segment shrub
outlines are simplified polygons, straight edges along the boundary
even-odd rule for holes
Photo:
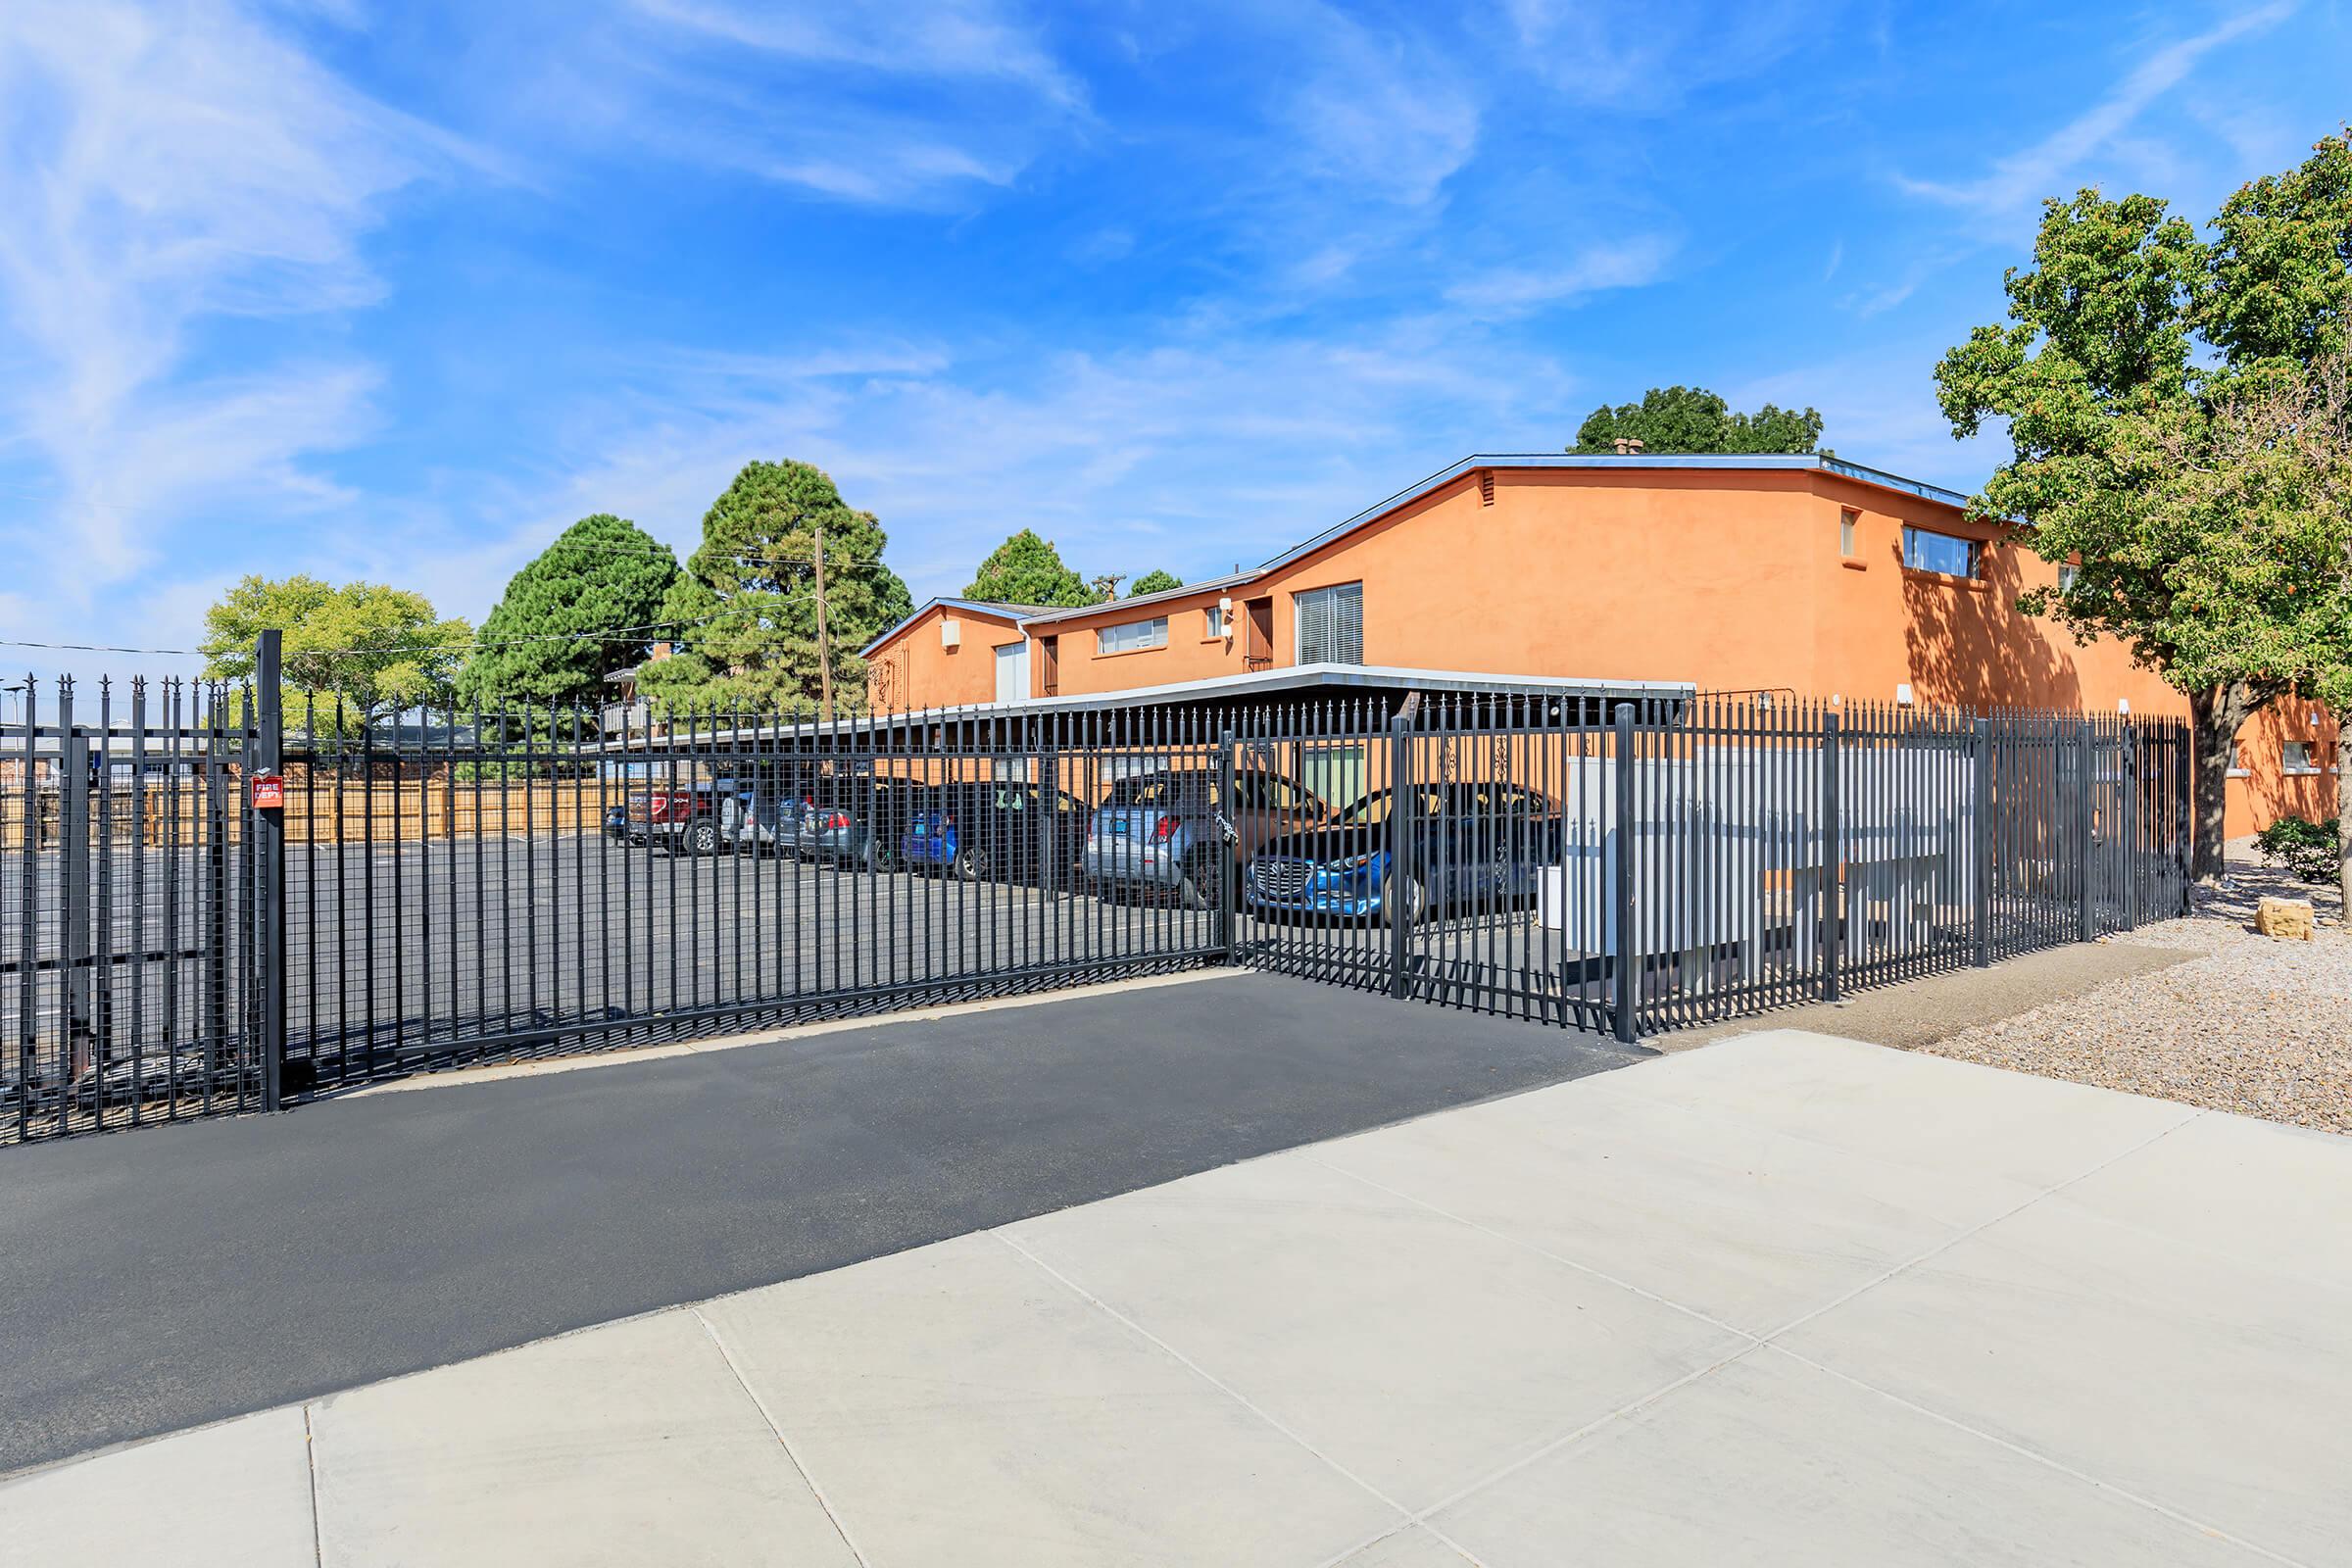
[[[2257,837],[2257,845],[2267,864],[2281,866],[2298,879],[2313,883],[2331,883],[2337,879],[2339,862],[2335,825],[2290,815],[2269,825]]]

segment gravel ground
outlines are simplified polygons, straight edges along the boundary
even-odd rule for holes
[[[2335,890],[2294,883],[2251,860],[2234,860],[2221,888],[2197,891],[2191,916],[2141,927],[2116,942],[2193,953],[2194,958],[2156,971],[2115,979],[2084,993],[1913,1047],[1936,1054],[2342,1133],[2352,1133],[2352,939]],[[2251,930],[2255,905],[2264,894],[2313,900],[2321,927],[2310,943],[2268,940]]]

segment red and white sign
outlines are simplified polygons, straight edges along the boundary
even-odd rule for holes
[[[251,779],[252,806],[256,809],[283,808],[284,805],[284,779],[276,772],[257,772]]]

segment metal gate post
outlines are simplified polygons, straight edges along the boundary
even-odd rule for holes
[[[286,915],[284,817],[283,808],[262,808],[247,807],[259,851],[256,946],[262,963],[259,1046],[263,1111],[271,1113],[281,1108],[283,1063],[286,1044]],[[255,665],[257,708],[253,760],[247,771],[249,798],[254,778],[262,774],[278,775],[282,762],[282,713],[280,684],[281,632],[265,629],[257,640]]]
[[[2191,887],[2193,880],[2193,767],[2191,735],[2184,727],[2176,725],[2173,734],[2172,749],[2176,758],[2175,778],[2177,825],[2175,851],[2179,873],[2180,892],[2179,916],[2187,916],[2191,911]]]
[[[2135,929],[2137,917],[2137,889],[2139,864],[2137,797],[2140,774],[2136,728],[2128,722],[2123,729],[2120,768],[2122,775],[2121,830],[2120,835],[2122,877],[2121,929],[2128,931]]]
[[[2095,867],[2093,782],[2095,773],[2096,744],[2093,726],[2089,718],[2077,719],[2076,831],[2080,871],[2080,906],[2078,913],[2078,941],[2092,941],[2096,934],[2097,877]]]
[[[60,952],[67,1025],[66,1083],[74,1083],[94,1068],[94,1019],[91,929],[89,752],[87,739],[74,723],[72,681],[60,682],[58,726],[60,738],[59,822],[62,894]],[[34,956],[27,950],[24,960],[29,965]]]
[[[1612,908],[1613,1033],[1618,1042],[1632,1045],[1638,1037],[1637,1016],[1640,1001],[1639,974],[1642,956],[1637,937],[1635,893],[1637,814],[1634,808],[1636,715],[1633,704],[1621,702],[1613,712],[1613,737],[1615,752],[1615,842],[1612,867],[1615,883]]]
[[[1408,712],[1400,711],[1392,717],[1390,771],[1393,807],[1387,822],[1389,881],[1383,897],[1389,927],[1390,991],[1393,998],[1405,1000],[1409,996],[1408,961],[1413,920],[1405,890],[1410,886],[1414,869],[1408,862],[1417,836],[1408,823],[1401,831],[1397,823],[1413,812],[1415,796],[1410,779],[1410,737],[1414,721]]]
[[[1975,782],[1973,893],[1976,932],[1975,967],[1989,967],[1992,960],[1992,878],[1995,858],[1996,829],[1993,814],[1993,725],[1987,716],[1975,721]]]
[[[1236,820],[1241,810],[1235,798],[1236,782],[1235,754],[1238,738],[1229,724],[1220,730],[1217,775],[1217,807],[1214,816],[1219,826],[1216,932],[1225,964],[1237,963],[1240,846]]]
[[[1840,999],[1843,934],[1840,760],[1840,715],[1835,710],[1824,711],[1820,758],[1821,775],[1820,788],[1822,819],[1820,833],[1822,863],[1819,891],[1819,944],[1823,966],[1823,1001],[1835,1002]]]

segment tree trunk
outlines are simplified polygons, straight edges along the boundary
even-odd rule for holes
[[[2237,731],[2260,704],[2256,693],[2242,682],[2230,682],[2189,694],[2193,739],[2192,800],[2194,808],[2193,877],[2206,884],[2218,881],[2226,864],[2225,832],[2227,786]]]
[[[2343,898],[2342,917],[2348,927],[2352,927],[2352,768],[2347,767],[2345,733],[2352,728],[2339,722],[2339,736],[2335,748],[2336,772],[2335,783],[2338,807],[2338,886]]]

